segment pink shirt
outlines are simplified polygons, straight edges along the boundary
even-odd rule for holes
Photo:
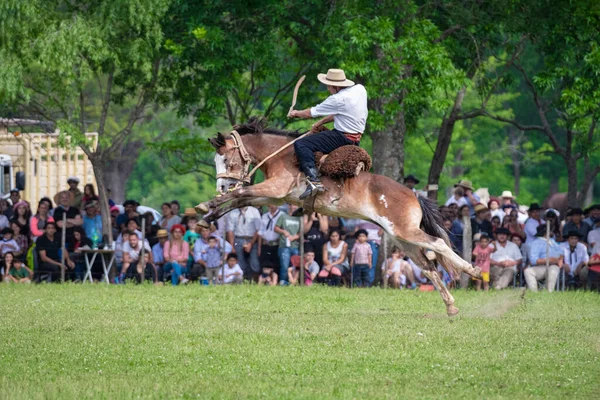
[[[30,222],[30,230],[33,236],[35,237],[39,237],[43,235],[44,233],[44,229],[39,229],[38,226],[39,218],[35,215],[31,217]],[[53,217],[49,215],[48,216],[46,222],[46,223],[51,222],[55,222]]]
[[[171,241],[167,241],[164,246],[163,253],[165,261],[174,261],[183,265],[187,262],[189,255],[189,245],[186,241],[182,241],[181,246],[177,245],[171,248]]]
[[[354,256],[354,265],[361,264],[366,264],[371,265],[372,261],[372,249],[370,244],[366,242],[364,243],[356,242],[353,247],[352,252]]]
[[[485,248],[481,248],[478,244],[473,251],[473,254],[476,256],[475,261],[475,265],[481,268],[481,271],[484,272],[489,273],[490,269],[490,256],[495,250],[492,244]]]

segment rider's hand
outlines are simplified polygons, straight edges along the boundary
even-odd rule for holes
[[[288,117],[293,118],[299,117],[298,116],[298,111],[294,110],[292,110],[288,113]]]
[[[318,131],[320,127],[321,126],[316,123],[312,125],[310,131],[312,133],[314,133]]]

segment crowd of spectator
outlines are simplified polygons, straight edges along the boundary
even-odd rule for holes
[[[302,217],[291,216],[297,207],[290,204],[279,206],[271,205],[262,210],[250,206],[234,210],[211,225],[200,219],[193,208],[182,209],[176,200],[162,204],[160,217],[134,200],[127,200],[121,207],[109,200],[113,244],[106,243],[98,198],[91,183],[79,190],[79,180],[72,176],[68,181],[68,189],[39,201],[34,214],[30,204],[21,198],[20,190],[12,189],[9,200],[0,202],[0,247],[2,280],[13,283],[58,282],[62,277],[77,282],[83,281],[86,271],[86,259],[94,248],[114,249],[115,260],[109,280],[117,285],[148,280],[159,286],[169,281],[173,286],[197,282],[204,284],[232,284],[246,281],[266,285],[290,285],[319,283],[332,286],[368,287],[380,284],[394,288],[424,289],[430,285],[421,270],[400,247],[390,246],[389,253],[381,255],[383,230],[369,221],[324,216],[316,213]],[[534,291],[541,286],[553,291],[558,282],[569,287],[584,287],[600,275],[600,204],[584,209],[571,208],[564,217],[555,209],[543,210],[536,202],[530,205],[526,214],[522,212],[511,192],[507,191],[483,204],[470,181],[462,180],[455,185],[453,195],[439,208],[456,252],[482,269],[482,279],[471,279],[468,275],[452,276],[439,266],[438,270],[446,285],[487,290],[491,287],[498,290],[513,286],[525,286]],[[105,271],[97,258],[91,269],[92,277],[99,281]],[[406,186],[416,192],[417,179],[410,174],[405,181]],[[300,257],[301,240],[304,248],[304,263]],[[303,283],[300,269],[303,263],[305,272]],[[62,236],[63,221],[65,225],[64,248]]]

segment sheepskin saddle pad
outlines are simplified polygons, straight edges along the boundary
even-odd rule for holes
[[[318,152],[314,152],[316,165],[322,175],[333,179],[350,178],[356,176],[362,171],[369,171],[372,165],[372,161],[367,151],[360,147],[353,145],[347,145],[338,148],[328,155]],[[298,161],[295,157],[295,164],[298,165]]]

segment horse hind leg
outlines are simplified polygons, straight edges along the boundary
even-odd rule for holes
[[[458,314],[459,310],[454,304],[454,298],[450,293],[448,289],[442,281],[437,271],[427,270],[424,269],[422,272],[433,284],[440,294],[446,306],[446,309],[448,316],[454,316]]]

